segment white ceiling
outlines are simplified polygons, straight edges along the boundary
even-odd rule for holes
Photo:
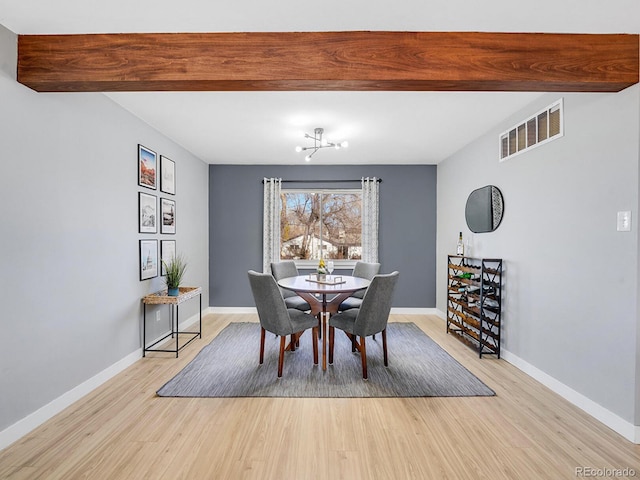
[[[304,154],[294,152],[295,145],[306,145],[303,134],[313,132],[314,127],[324,127],[326,136],[337,141],[347,139],[350,145],[347,150],[318,152],[311,163],[318,164],[398,163],[409,164],[427,164],[438,163],[538,97],[538,93],[413,92],[146,92],[142,93],[108,93],[110,98],[206,162],[211,163],[270,163],[289,164],[304,163]],[[328,0],[321,3],[298,0],[238,0],[224,2],[211,0],[111,0],[107,2],[95,0],[0,0],[0,24],[19,34],[60,33],[310,31],[371,30],[411,31],[485,31],[593,33],[640,33],[640,0],[539,0],[535,2],[448,0]]]

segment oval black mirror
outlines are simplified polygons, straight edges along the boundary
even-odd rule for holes
[[[503,215],[504,204],[501,191],[496,187],[492,185],[488,185],[472,191],[467,200],[465,210],[465,219],[470,230],[475,233],[480,233],[491,232],[498,228],[501,222]]]

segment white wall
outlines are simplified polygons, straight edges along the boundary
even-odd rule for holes
[[[636,333],[636,398],[635,407],[636,411],[635,418],[635,426],[640,425],[640,292],[637,291],[636,300],[636,310],[638,318]],[[640,220],[640,193],[639,193],[635,211],[636,215],[632,220],[632,224],[636,226],[637,230]],[[639,237],[637,250],[638,254],[636,259],[637,263],[638,281],[640,285],[640,235]],[[640,107],[637,111],[638,123],[640,126]],[[640,169],[639,167],[637,181],[640,189]],[[640,153],[640,134],[638,140],[638,150]]]
[[[446,254],[454,252],[458,232],[462,230],[465,240],[470,234],[463,217],[466,198],[473,189],[489,184],[497,185],[504,195],[505,211],[503,222],[495,232],[472,235],[473,256],[502,257],[506,260],[503,329],[503,349],[632,425],[638,425],[638,253],[638,208],[640,124],[640,86],[636,85],[616,94],[564,94],[565,137],[501,163],[498,162],[498,134],[563,96],[548,94],[438,166],[438,223],[437,308],[446,312]],[[633,211],[633,230],[625,233],[616,231],[616,211]]]
[[[0,26],[0,239],[0,284],[2,345],[0,359],[0,433],[125,358],[140,354],[142,312],[141,297],[164,286],[161,278],[140,282],[138,270],[138,242],[140,238],[176,239],[178,250],[190,260],[185,283],[203,286],[203,308],[208,304],[208,166],[100,94],[39,94],[15,82],[16,36]],[[137,147],[138,142],[176,161],[177,195],[177,235],[139,235],[137,222],[138,192],[143,189],[137,185]],[[180,309],[181,319],[197,314],[198,304],[193,305]],[[168,308],[160,310],[163,320],[154,330],[168,329]]]

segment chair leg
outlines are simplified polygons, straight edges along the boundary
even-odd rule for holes
[[[360,340],[360,351],[362,363],[363,375],[363,379],[368,379],[367,369],[366,350],[366,346],[365,337],[361,335]]]
[[[321,339],[322,339],[322,317],[323,313],[321,312],[317,314],[318,322],[318,338]]]
[[[297,341],[297,334],[293,333],[295,334],[291,334],[290,349],[294,353],[298,344]]]
[[[282,375],[284,359],[285,348],[286,344],[286,337],[287,336],[283,335],[280,338],[280,349],[279,353],[278,370],[278,377],[281,377]]]
[[[356,352],[357,335],[350,335],[352,349],[352,353]]]
[[[331,326],[329,326],[329,358],[328,360],[329,364],[333,364],[334,345],[335,327]]]
[[[264,352],[265,343],[265,339],[266,331],[265,330],[262,326],[261,329],[260,349],[259,364],[263,364]]]
[[[384,366],[388,368],[388,360],[387,345],[387,341],[386,328],[381,332],[382,336],[383,349],[384,361]]]
[[[318,331],[317,327],[313,327],[312,330],[312,342],[314,365],[318,365]]]

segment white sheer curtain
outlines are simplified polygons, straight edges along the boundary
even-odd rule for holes
[[[270,263],[279,260],[280,256],[280,230],[281,178],[264,178],[263,225],[263,273],[270,273]]]
[[[362,261],[374,263],[378,263],[378,239],[379,183],[377,177],[369,178],[362,178]]]

